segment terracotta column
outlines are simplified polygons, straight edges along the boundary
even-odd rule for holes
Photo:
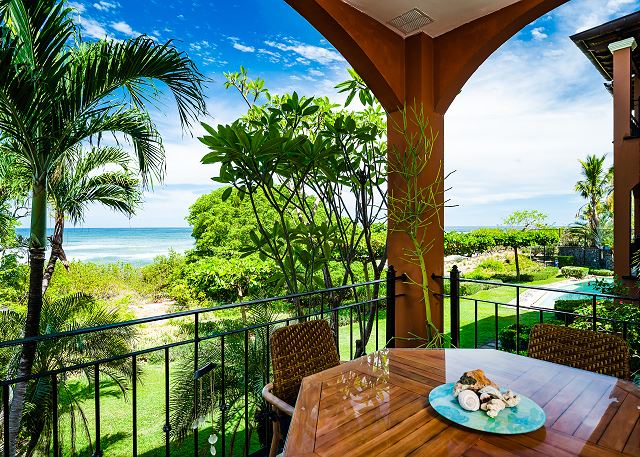
[[[630,252],[631,234],[631,192],[638,182],[640,175],[640,166],[637,146],[635,141],[631,142],[625,139],[631,134],[631,54],[637,45],[634,37],[610,44],[609,48],[613,54],[613,66],[614,80],[613,84],[614,106],[614,218],[614,265],[615,273],[623,278],[630,276],[631,272],[630,266],[631,258]]]
[[[405,39],[405,93],[410,133],[416,133],[412,115],[414,109],[422,110],[436,139],[428,165],[418,180],[424,188],[443,176],[444,168],[444,113],[439,113],[435,110],[434,77],[434,40],[425,34],[419,34]],[[422,236],[431,247],[424,259],[428,269],[432,321],[439,329],[443,330],[442,281],[432,279],[433,274],[443,276],[444,240],[444,212],[441,206],[439,211],[431,217]],[[396,291],[404,297],[401,302],[402,312],[396,313],[396,328],[400,331],[397,336],[406,337],[410,334],[425,335],[425,304],[421,287],[404,282],[396,285]],[[404,233],[389,231],[388,252],[389,264],[394,265],[397,271],[406,274],[414,281],[421,282],[421,268],[407,258],[406,250],[411,246],[409,239]],[[388,113],[388,137],[390,170],[394,167],[392,150],[401,151],[405,149],[405,140],[397,126],[402,125],[402,112],[396,109]],[[404,189],[404,182],[391,172],[389,178],[389,188],[390,196],[397,189]],[[444,205],[443,188],[441,184],[436,195],[436,204]],[[412,345],[397,341],[397,346]]]

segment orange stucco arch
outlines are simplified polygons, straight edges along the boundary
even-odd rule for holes
[[[505,42],[529,23],[569,0],[522,0],[465,24],[434,38],[422,32],[405,38],[342,0],[285,0],[321,33],[347,60],[369,86],[385,108],[389,117],[388,142],[391,147],[403,148],[403,139],[392,126],[399,120],[399,111],[405,105],[420,104],[438,136],[431,157],[431,166],[426,168],[418,180],[424,185],[433,184],[444,162],[444,116],[449,107],[466,82],[484,61]],[[425,311],[419,288],[406,284],[397,284],[398,297],[396,308],[396,336],[406,336],[410,333],[425,335]],[[438,198],[442,208],[425,230],[426,239],[433,241],[433,248],[424,256],[433,278],[444,274],[444,194],[441,186]],[[405,273],[414,278],[419,276],[419,267],[407,261],[404,253],[409,244],[406,234],[391,231],[388,235],[388,261],[400,273]],[[442,282],[432,278],[429,283],[431,294],[431,311],[434,322],[439,328],[443,329]],[[390,172],[388,183],[391,194],[403,184]]]

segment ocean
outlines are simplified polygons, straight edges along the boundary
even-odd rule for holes
[[[194,247],[194,241],[191,235],[191,228],[65,228],[64,248],[68,258],[72,260],[101,263],[115,263],[120,262],[141,265],[151,263],[155,257],[168,254],[170,250],[182,253]],[[445,229],[449,231],[469,231],[479,227],[474,226],[452,226]],[[23,236],[28,236],[28,228],[18,228],[18,233]]]
[[[191,235],[191,228],[65,228],[64,248],[68,258],[74,260],[101,263],[114,263],[121,262],[142,265],[151,263],[155,257],[168,254],[171,249],[177,252],[184,252],[194,247],[194,241]],[[19,228],[17,234],[28,236],[28,228]]]

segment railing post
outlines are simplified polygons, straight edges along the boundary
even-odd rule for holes
[[[395,318],[396,282],[396,273],[394,268],[391,264],[387,269],[386,284],[386,307],[387,311],[386,322],[386,332],[387,348],[395,348]]]
[[[451,345],[454,347],[459,347],[460,343],[460,273],[458,268],[455,264],[450,272],[450,323],[451,327],[450,331],[451,339]]]

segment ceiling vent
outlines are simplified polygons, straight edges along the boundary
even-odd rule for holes
[[[407,35],[418,30],[434,21],[434,20],[423,12],[416,8],[414,8],[389,21],[388,24],[397,29],[404,34]]]

